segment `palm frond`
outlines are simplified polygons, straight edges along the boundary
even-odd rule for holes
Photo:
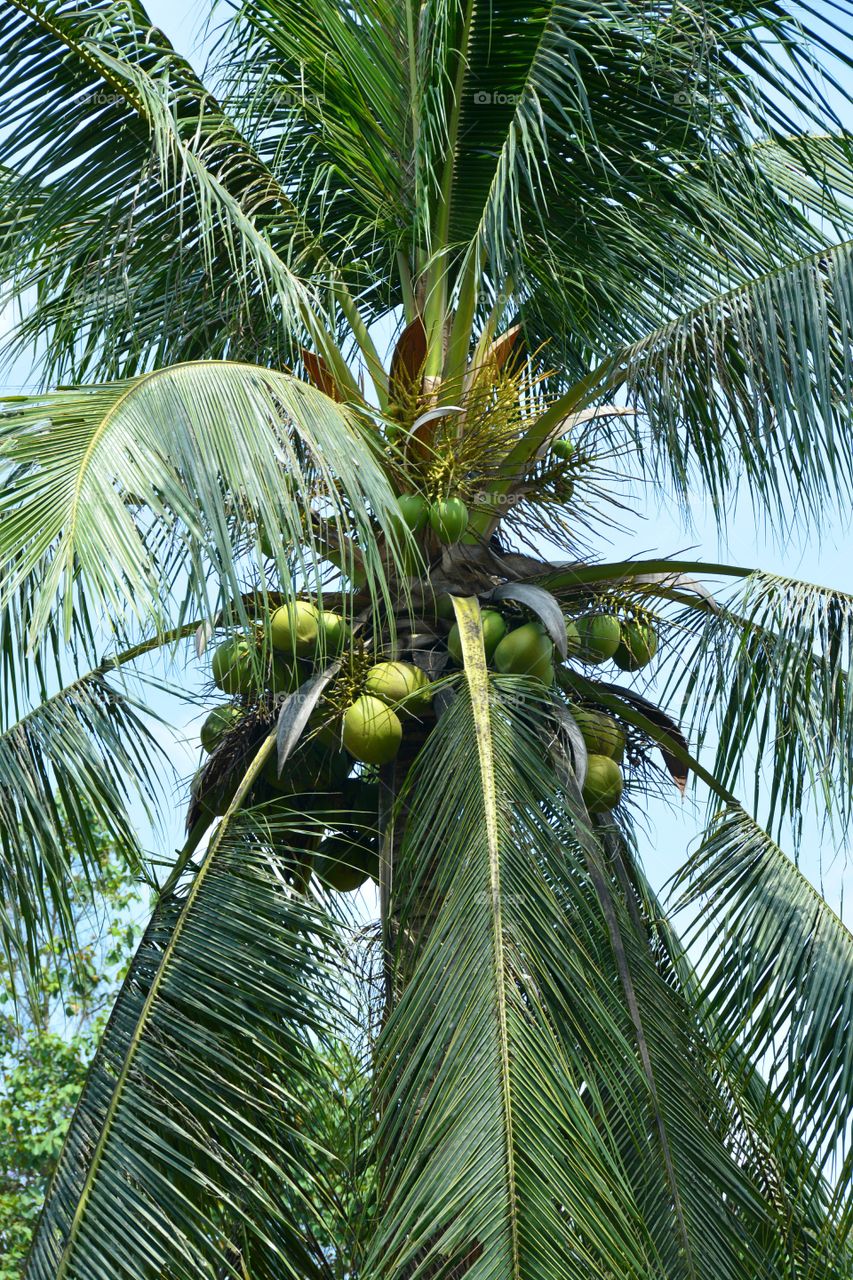
[[[646,937],[656,966],[667,986],[678,985],[705,1037],[723,1090],[728,1096],[732,1122],[738,1133],[738,1156],[760,1187],[766,1202],[777,1206],[785,1221],[796,1224],[788,1236],[788,1246],[807,1275],[847,1276],[853,1272],[853,1255],[844,1221],[844,1204],[849,1198],[849,1185],[841,1168],[834,1192],[820,1154],[809,1147],[799,1128],[799,1118],[765,1081],[757,1065],[731,1036],[729,1025],[717,1019],[683,941],[676,935],[665,909],[647,881],[636,854],[620,833],[608,832],[605,840],[609,859],[626,894],[637,930]]]
[[[744,1047],[743,1073],[752,1072],[757,1061],[764,1064],[772,1094],[788,1107],[812,1148],[829,1153],[848,1133],[853,1103],[853,1006],[849,978],[853,955],[853,936],[796,865],[745,811],[730,806],[717,815],[700,847],[678,875],[676,883],[683,890],[679,905],[713,908],[713,927],[706,931],[707,915],[700,911],[690,932],[701,939],[705,957],[701,974],[708,1010],[725,1038]]]
[[[475,16],[470,29],[469,65],[458,107],[460,118],[451,216],[458,244],[480,238],[485,248],[484,291],[499,294],[506,278],[512,279],[508,311],[520,310],[531,351],[544,346],[546,364],[576,379],[626,340],[658,327],[663,313],[695,305],[710,292],[772,268],[782,253],[797,257],[820,242],[803,207],[802,191],[793,191],[755,151],[755,134],[781,141],[805,120],[819,129],[837,129],[837,121],[815,77],[786,75],[775,49],[815,71],[827,45],[821,24],[761,2],[706,6],[700,19],[688,6],[674,7],[663,21],[654,6],[601,4],[503,5],[499,14]],[[841,65],[850,59],[851,44],[843,39],[835,47]],[[496,24],[513,33],[511,41],[491,39]],[[847,138],[838,131],[837,152],[850,156]]]
[[[492,696],[479,712],[482,755],[478,759],[473,702],[463,690],[432,735],[422,760],[395,885],[401,935],[421,933],[414,958],[402,944],[398,964],[410,979],[378,1043],[378,1095],[383,1114],[376,1157],[381,1177],[382,1210],[368,1256],[370,1275],[453,1275],[516,1276],[539,1270],[581,1276],[596,1268],[626,1276],[646,1274],[649,1237],[609,1142],[588,1111],[577,1048],[563,1042],[549,1019],[553,1006],[561,1007],[575,983],[582,985],[596,1030],[588,1035],[609,1040],[614,1058],[629,1059],[591,949],[603,939],[585,938],[586,922],[566,931],[558,899],[532,854],[534,838],[545,844],[550,871],[566,856],[522,818],[512,820],[536,791],[517,768],[520,752],[529,759],[530,743],[520,741]],[[560,951],[560,970],[542,972],[543,950],[555,962]]]
[[[2,496],[0,608],[6,607],[22,583],[34,582],[28,641],[34,648],[57,606],[67,634],[85,596],[89,613],[121,635],[133,618],[145,634],[170,629],[170,613],[192,607],[200,619],[212,619],[227,601],[243,626],[251,621],[242,597],[248,586],[266,598],[267,584],[256,585],[263,559],[259,547],[260,529],[280,532],[275,561],[285,587],[298,580],[320,590],[323,558],[332,550],[357,544],[372,592],[387,590],[385,567],[379,556],[379,535],[384,532],[392,561],[402,566],[403,540],[391,486],[382,468],[373,431],[365,421],[313,388],[277,371],[239,364],[203,362],[175,367],[125,382],[16,401],[0,424],[0,461],[18,469],[16,482]],[[169,598],[180,580],[180,602]]]
[[[853,802],[853,726],[849,693],[853,662],[853,599],[841,591],[757,570],[687,561],[637,561],[612,564],[568,565],[543,574],[539,580],[571,609],[594,597],[608,601],[612,607],[638,608],[653,621],[661,637],[660,666],[655,677],[655,698],[682,725],[696,757],[710,739],[715,753],[707,771],[720,797],[748,786],[751,804],[776,836],[787,825],[798,849],[806,812],[819,813],[837,834],[846,829]],[[604,682],[602,696],[619,699],[622,689]],[[723,578],[736,579],[732,587],[720,588]],[[592,688],[589,674],[578,676]]]
[[[151,812],[166,792],[168,762],[139,706],[118,681],[111,658],[17,717],[0,715],[0,894],[3,903],[0,924],[4,945],[17,964],[31,961],[42,940],[44,922],[52,919],[67,941],[74,941],[73,912],[69,897],[72,870],[85,876],[96,866],[104,835],[130,869],[141,870],[143,855],[130,814],[130,798],[140,799]]]
[[[804,812],[821,812],[836,832],[846,829],[853,803],[853,727],[850,692],[853,669],[853,600],[842,592],[756,570],[711,611],[698,601],[677,614],[673,622],[673,641],[678,647],[678,660],[664,684],[664,698],[679,700],[677,710],[699,750],[712,731],[717,739],[712,771],[721,786],[735,791],[742,782],[750,783],[752,808],[766,808],[768,826],[776,834],[789,822],[797,848],[802,834]]]
[[[0,60],[3,87],[0,105],[9,124],[0,262],[17,295],[33,295],[17,334],[22,344],[42,340],[45,377],[104,378],[130,375],[153,363],[205,356],[269,356],[271,363],[293,362],[306,335],[322,349],[350,393],[358,391],[331,337],[338,323],[309,279],[315,273],[327,285],[332,275],[321,244],[297,214],[292,201],[189,66],[151,23],[142,5],[103,0],[93,7],[61,0],[5,0]],[[356,321],[345,290],[340,300]]]
[[[378,1274],[512,1276],[534,1273],[702,1276],[773,1276],[784,1251],[784,1226],[739,1161],[739,1130],[718,1087],[712,1055],[685,997],[655,969],[650,943],[632,924],[623,889],[607,867],[610,921],[541,735],[548,711],[524,681],[488,676],[476,652],[476,613],[456,603],[465,647],[465,681],[431,736],[403,798],[407,829],[394,872],[393,920],[399,997],[379,1042],[378,1081],[381,1110],[378,1156],[384,1207],[370,1259]],[[636,1004],[633,1017],[626,1009],[612,928],[614,924]]]
[[[332,1273],[314,1231],[321,1234],[332,1191],[316,1170],[335,1158],[315,1145],[318,1126],[305,1125],[301,1112],[330,1086],[321,1043],[331,1033],[333,920],[287,887],[281,871],[305,840],[298,814],[261,827],[248,811],[239,822],[223,825],[186,888],[162,900],[143,939],[94,1062],[51,1187],[28,1264],[28,1280],[93,1280],[102,1275],[104,1242],[121,1222],[121,1244],[111,1263],[114,1275],[134,1280],[154,1275],[240,1277],[327,1277]]]
[[[409,225],[418,202],[417,162],[411,165],[416,114],[409,66],[414,20],[402,8],[366,0],[345,7],[316,0],[302,5],[286,0],[241,0],[213,60],[217,76],[224,81],[226,106],[311,227],[315,229],[370,320],[385,315],[401,302],[395,251],[410,242]]]
[[[853,271],[850,239],[783,262],[763,274],[716,295],[668,322],[615,356],[613,383],[622,385],[647,422],[647,436],[640,425],[634,438],[644,469],[659,482],[669,485],[683,502],[700,482],[719,516],[743,484],[754,504],[783,520],[819,525],[828,504],[850,494],[853,468],[846,421],[851,388],[850,337]]]

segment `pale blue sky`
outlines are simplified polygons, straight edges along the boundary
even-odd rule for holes
[[[612,534],[609,548],[603,543],[597,550],[605,558],[635,557],[644,551],[654,554],[673,554],[690,550],[690,558],[712,561],[724,559],[818,582],[853,594],[853,543],[850,538],[850,512],[829,516],[824,536],[780,545],[769,530],[756,530],[749,510],[734,511],[725,541],[719,537],[701,502],[692,510],[693,530],[687,530],[678,516],[660,503],[647,488],[639,496],[639,513],[628,532]],[[642,843],[645,862],[653,883],[659,887],[680,863],[700,830],[704,801],[673,802],[670,806],[652,799],[647,806],[648,829]],[[209,6],[184,0],[149,0],[147,7],[152,19],[184,53],[191,57],[200,48],[195,34]],[[822,842],[817,826],[812,823],[802,861],[804,868],[837,907],[840,902],[845,878],[852,884],[844,853],[838,854]],[[174,734],[164,729],[162,737],[181,772],[187,775],[196,764],[195,727],[184,710]],[[179,838],[178,806],[173,820],[167,823],[166,845]],[[838,109],[847,123],[853,127],[853,115],[847,102],[839,102]],[[25,371],[16,367],[11,379],[17,383],[27,380]]]

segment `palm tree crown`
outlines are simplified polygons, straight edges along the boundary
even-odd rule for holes
[[[39,355],[43,393],[6,399],[0,419],[0,928],[8,955],[28,974],[47,911],[72,932],[67,880],[105,831],[155,890],[152,916],[82,1094],[28,1260],[29,1280],[280,1278],[738,1280],[850,1277],[853,938],[796,865],[804,808],[816,795],[831,829],[844,831],[853,806],[852,598],[752,568],[665,559],[606,562],[599,551],[627,471],[686,502],[704,494],[721,524],[739,490],[770,520],[819,525],[826,505],[853,492],[853,153],[828,67],[850,70],[849,3],[818,13],[776,0],[666,5],[622,2],[237,0],[218,35],[207,88],[135,0],[0,0],[0,108],[4,122],[0,275],[19,312],[7,348]],[[157,814],[175,794],[138,681],[165,678],[197,657],[219,702],[203,725],[204,762],[184,792],[188,840],[166,872],[147,856],[130,815],[136,797]],[[697,946],[678,936],[640,865],[634,826],[649,793],[693,784],[711,797],[706,836],[676,878]],[[367,924],[347,893],[375,879],[379,920]]]

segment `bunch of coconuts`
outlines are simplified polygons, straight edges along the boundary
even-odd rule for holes
[[[576,620],[567,619],[566,627],[568,655],[577,657],[586,663],[599,664],[611,659],[622,671],[631,672],[644,667],[654,658],[658,648],[658,637],[654,628],[648,623],[636,619],[622,620],[610,613],[599,612],[586,615]]]
[[[323,713],[321,704],[312,717],[312,732],[289,757],[282,775],[272,754],[263,769],[263,783],[273,795],[304,796],[306,809],[310,798],[326,791],[340,792],[343,802],[333,816],[337,834],[325,837],[316,852],[313,869],[327,886],[343,891],[354,890],[379,871],[376,835],[365,837],[357,812],[377,814],[377,784],[368,777],[373,768],[391,763],[399,751],[408,720],[428,714],[433,694],[432,682],[421,668],[407,661],[389,660],[376,662],[364,672],[346,709]],[[310,674],[318,659],[333,657],[350,641],[349,627],[337,613],[320,610],[308,600],[296,600],[272,613],[269,630],[272,651],[264,674],[267,691],[273,695],[293,693]],[[497,672],[533,677],[549,687],[555,680],[555,645],[540,621],[486,607],[481,612],[485,657]],[[565,620],[568,656],[594,665],[611,659],[624,670],[636,670],[651,661],[657,650],[657,634],[648,623],[599,612]],[[582,795],[590,813],[608,812],[619,802],[623,787],[621,764],[625,747],[625,734],[613,718],[589,707],[570,707],[588,749],[588,767]],[[259,634],[230,637],[214,650],[211,662],[212,680],[223,692],[246,700],[257,692]],[[233,703],[211,710],[200,730],[202,748],[213,754],[247,714],[247,706]],[[224,813],[234,793],[240,774],[204,793],[204,810],[211,815]],[[461,666],[462,651],[458,625],[452,624],[446,642],[450,659]]]
[[[375,832],[366,831],[365,822],[378,811],[378,784],[369,777],[371,767],[389,763],[399,751],[406,719],[427,711],[432,695],[429,679],[423,671],[408,662],[382,661],[368,667],[359,693],[342,714],[331,720],[318,709],[312,718],[312,732],[296,748],[279,774],[276,755],[269,755],[261,775],[261,785],[268,794],[304,798],[300,807],[317,810],[336,830],[319,844],[313,860],[313,870],[324,884],[341,892],[353,891],[378,873],[378,844]],[[349,630],[340,615],[319,609],[309,601],[297,600],[272,614],[269,630],[272,652],[263,675],[266,689],[272,695],[293,693],[308,677],[318,658],[332,658],[349,640]],[[223,692],[246,700],[257,693],[259,634],[232,637],[215,648],[211,661],[212,680]],[[232,703],[213,709],[200,728],[201,745],[209,755],[216,751],[247,714],[246,704]],[[205,789],[202,810],[209,817],[224,813],[234,794],[240,776],[237,770],[227,780]],[[328,815],[322,812],[322,793],[339,792],[342,800]],[[360,777],[352,777],[353,769],[367,765]]]
[[[400,496],[397,500],[403,522],[412,534],[419,534],[428,524],[439,540],[446,544],[453,544],[461,539],[467,528],[469,520],[468,508],[460,498],[451,496],[431,502],[421,493],[408,493]]]
[[[469,522],[469,511],[463,500],[453,494],[431,501],[420,492],[407,492],[396,498],[403,522],[412,534],[417,535],[429,526],[439,541],[446,544],[456,543],[463,537]],[[576,449],[572,441],[564,436],[552,441],[550,446],[552,463],[558,465],[563,464],[567,467],[575,458]],[[570,497],[572,485],[566,495]]]
[[[341,715],[339,724],[326,725],[318,735],[327,748],[344,747],[353,760],[370,765],[388,764],[399,751],[405,715],[419,715],[428,708],[432,697],[429,678],[420,668],[403,661],[380,661],[367,670],[360,693]],[[273,652],[267,674],[267,686],[272,693],[292,693],[307,677],[318,654],[335,655],[348,639],[348,629],[339,615],[319,610],[309,601],[298,600],[277,610],[270,619],[270,635]],[[224,641],[213,653],[211,668],[214,683],[227,694],[247,696],[257,687],[252,638],[239,637]],[[234,705],[213,710],[201,728],[201,741],[206,750],[213,751],[227,731],[242,717],[239,708]]]
[[[614,615],[597,611],[576,619],[566,618],[567,657],[596,665],[610,659],[624,671],[634,671],[647,665],[655,656],[658,646],[657,633],[650,624],[637,620],[621,621]],[[512,619],[497,610],[485,609],[481,614],[486,661],[501,673],[532,676],[549,687],[555,680],[555,647],[541,621],[523,621],[513,627]],[[582,792],[588,811],[593,814],[611,811],[621,798],[624,782],[620,766],[625,750],[625,735],[614,718],[593,709],[572,706],[571,711],[584,739],[588,755],[587,773]],[[458,625],[454,624],[447,639],[449,653],[456,663],[462,664],[462,651]]]

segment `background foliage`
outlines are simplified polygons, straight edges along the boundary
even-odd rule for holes
[[[0,1280],[18,1280],[44,1197],[91,1060],[138,941],[143,897],[137,881],[106,839],[100,837],[93,884],[78,872],[70,889],[79,943],[72,955],[57,923],[46,920],[33,986],[22,985],[20,976],[4,960],[0,965]],[[98,893],[97,911],[92,906],[92,889]]]

